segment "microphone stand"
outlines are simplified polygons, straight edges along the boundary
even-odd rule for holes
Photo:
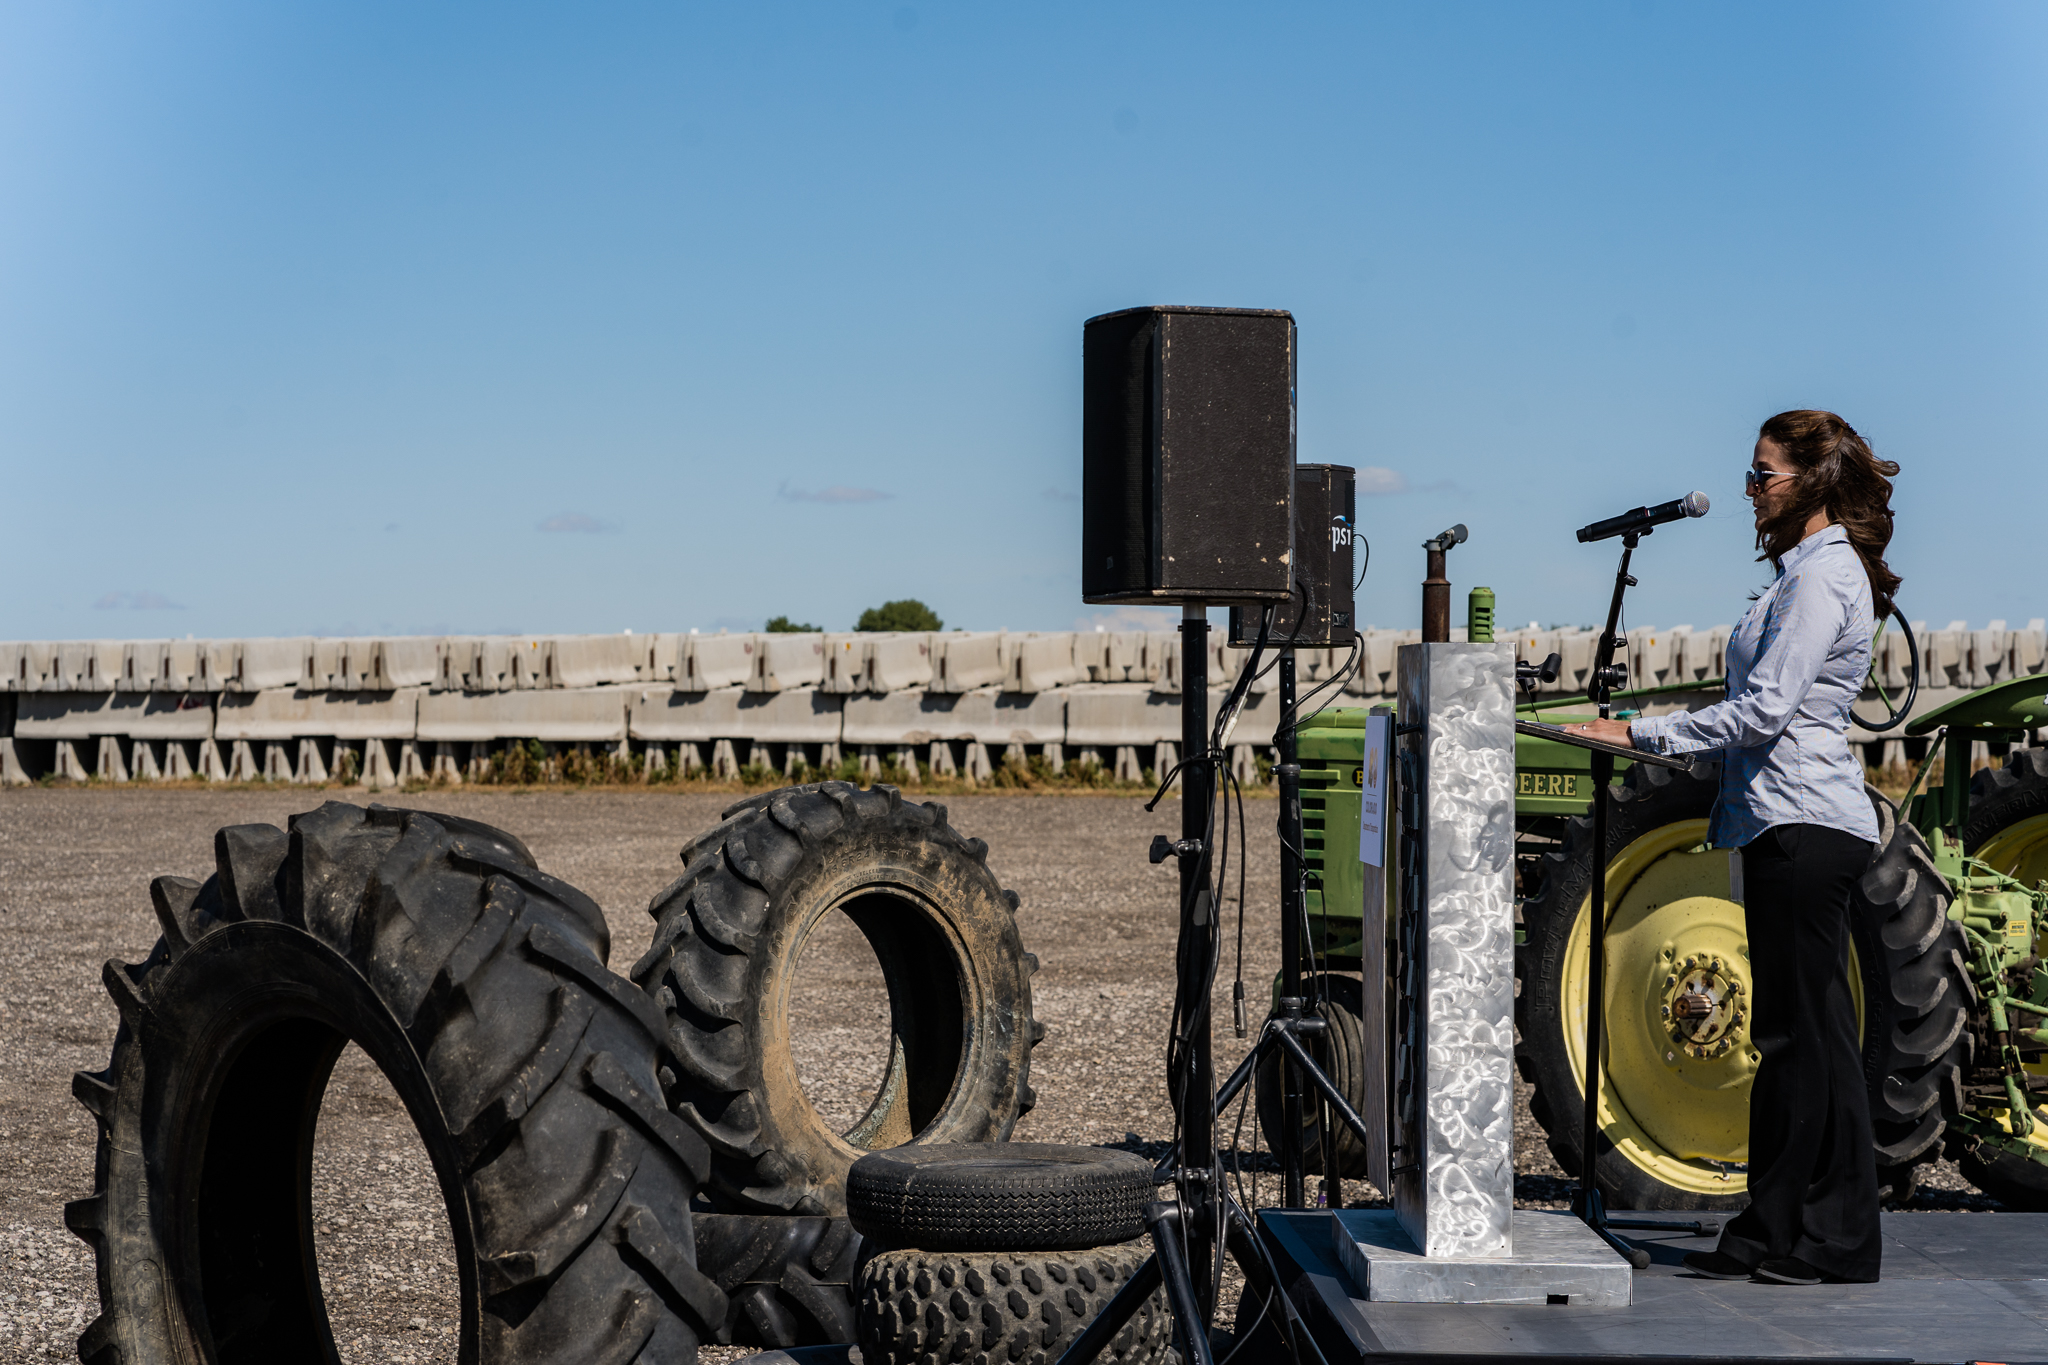
[[[1584,1101],[1581,1171],[1572,1211],[1637,1270],[1648,1268],[1648,1253],[1621,1240],[1610,1229],[1668,1230],[1688,1224],[1638,1219],[1609,1219],[1596,1179],[1599,1127],[1598,1111],[1604,1067],[1601,1051],[1604,1008],[1604,943],[1608,914],[1608,834],[1614,752],[1589,745],[1593,789],[1594,881],[1589,907]],[[1605,627],[1599,640],[1587,691],[1602,720],[1610,719],[1613,690],[1627,679],[1627,665],[1614,663],[1615,648],[1626,642],[1617,634],[1625,590],[1638,584],[1628,571],[1633,552],[1648,528],[1625,534]],[[1707,1235],[1706,1224],[1691,1223],[1696,1235]]]

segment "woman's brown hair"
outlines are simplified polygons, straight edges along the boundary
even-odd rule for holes
[[[1875,618],[1881,622],[1891,611],[1901,578],[1890,570],[1883,556],[1895,529],[1890,500],[1899,464],[1876,457],[1865,440],[1839,415],[1819,410],[1795,410],[1780,413],[1764,422],[1758,435],[1781,449],[1795,471],[1788,496],[1777,513],[1766,519],[1758,529],[1756,547],[1775,564],[1799,542],[1814,512],[1824,510],[1830,520],[1841,525],[1863,563],[1870,584]]]

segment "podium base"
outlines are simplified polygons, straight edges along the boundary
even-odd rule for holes
[[[1565,1304],[1573,1306],[1626,1307],[1632,1304],[1632,1274],[1630,1265],[1582,1222],[1569,1213],[1519,1209],[1512,1212],[1512,1255],[1487,1258],[1433,1258],[1423,1255],[1389,1209],[1357,1209],[1331,1212],[1329,1226],[1337,1261],[1347,1272],[1360,1299],[1381,1302],[1466,1304]]]

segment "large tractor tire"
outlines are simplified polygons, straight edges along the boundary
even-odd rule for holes
[[[2002,767],[1982,769],[1973,777],[1968,820],[1961,834],[1966,852],[2030,887],[2048,879],[2048,749],[2036,747],[2013,752]],[[1963,1174],[1985,1192],[2018,1209],[2048,1212],[2048,1106],[2036,1106],[2034,1130],[2025,1138],[2011,1137],[2009,1121],[1999,1120],[2004,1138],[1970,1143],[1956,1155]],[[2038,926],[2034,954],[2048,956],[2048,934]],[[2048,1075],[2048,1065],[2038,1061],[2025,1064],[2035,1077]]]
[[[1718,763],[1704,762],[1685,772],[1637,764],[1615,792],[1610,811],[1605,1044],[1597,1176],[1609,1207],[1732,1209],[1745,1205],[1749,1091],[1757,1056],[1747,1037],[1749,975],[1743,908],[1731,898],[1729,852],[1705,848],[1706,829],[1719,779]],[[1949,895],[1918,832],[1898,822],[1888,800],[1871,791],[1884,843],[1852,896],[1851,989],[1862,1030],[1881,1186],[1890,1200],[1910,1196],[1915,1166],[1938,1155],[1946,1123],[1957,1111],[1973,1045],[1966,1025],[1972,999],[1959,928],[1945,918]],[[1534,1088],[1532,1110],[1562,1168],[1580,1170],[1585,989],[1593,864],[1590,817],[1571,820],[1563,849],[1546,855],[1545,882],[1522,907],[1526,941],[1519,958],[1517,1066]],[[1681,1027],[1668,1012],[1686,991],[1705,991],[1716,1003],[1709,1018]]]
[[[1359,977],[1337,974],[1322,974],[1304,983],[1310,998],[1318,1000],[1326,1028],[1308,1039],[1308,1051],[1356,1110],[1364,1107],[1363,989]],[[1256,1074],[1258,1123],[1270,1149],[1278,1152],[1277,1136],[1284,1128],[1280,1054],[1275,1050],[1263,1058]],[[1301,1138],[1306,1173],[1319,1174],[1325,1170],[1321,1095],[1303,1083]],[[1365,1150],[1347,1126],[1337,1122],[1337,1171],[1343,1177],[1361,1179],[1367,1174]]]
[[[1031,1051],[1044,1032],[1032,1019],[1030,981],[1037,960],[1023,951],[1015,921],[1016,895],[1002,888],[986,865],[987,845],[951,829],[943,806],[906,804],[894,787],[828,782],[778,790],[741,801],[681,852],[686,871],[649,906],[658,925],[651,948],[631,974],[667,1016],[675,1070],[664,1080],[669,1104],[712,1149],[709,1197],[720,1211],[842,1215],[848,1168],[865,1151],[908,1143],[1004,1140],[1035,1099],[1028,1080]],[[862,931],[880,964],[892,1009],[888,1068],[868,1111],[844,1132],[833,1132],[804,1095],[790,1051],[788,997],[794,970],[810,934],[836,910]]]
[[[203,883],[162,876],[151,887],[163,937],[142,964],[108,963],[102,975],[122,1018],[108,1069],[76,1076],[73,1091],[98,1122],[95,1194],[66,1206],[66,1223],[95,1248],[102,1312],[80,1337],[79,1356],[92,1365],[202,1359],[228,1365],[336,1359],[312,1249],[310,1176],[320,1101],[334,1060],[349,1041],[361,1046],[392,1082],[431,1157],[445,1203],[460,1276],[460,1360],[484,1362],[689,1362],[726,1299],[695,1267],[690,1202],[709,1163],[705,1144],[662,1106],[657,1073],[663,1021],[641,993],[606,969],[607,925],[593,901],[543,872],[517,838],[467,819],[332,802],[289,823],[227,827],[215,837],[216,873]]]

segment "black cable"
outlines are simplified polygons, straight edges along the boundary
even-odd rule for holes
[[[1354,631],[1349,656],[1345,664],[1328,678],[1318,683],[1306,693],[1299,696],[1291,713],[1280,718],[1282,724],[1276,727],[1276,740],[1280,733],[1298,730],[1301,725],[1313,720],[1329,707],[1329,702],[1304,717],[1300,717],[1301,710],[1318,695],[1334,686],[1339,687],[1355,674],[1363,658],[1363,636]]]

